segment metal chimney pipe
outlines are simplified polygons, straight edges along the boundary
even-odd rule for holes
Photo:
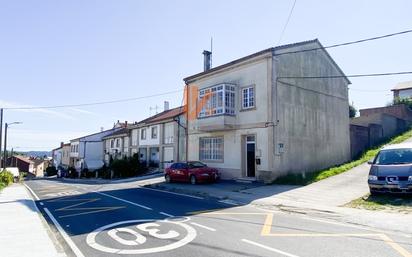
[[[210,70],[211,68],[211,58],[212,52],[210,51],[205,50],[203,51],[204,59],[204,71]]]

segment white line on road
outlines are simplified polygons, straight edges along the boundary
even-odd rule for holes
[[[50,218],[53,223],[60,233],[66,242],[72,250],[76,256],[77,257],[84,257],[84,256],[79,249],[67,234],[64,230],[51,213],[47,208],[44,208],[44,210]]]
[[[39,204],[42,206],[45,204],[41,202]]]
[[[218,202],[230,205],[236,206],[240,205],[238,203],[233,200],[227,199],[226,200],[222,200],[218,201]]]
[[[145,209],[150,210],[152,210],[152,208],[139,204],[126,200],[125,200],[121,198],[116,197],[105,193],[94,191],[94,193],[100,194],[105,196],[110,197],[117,200],[128,203],[129,204]]]
[[[138,189],[150,190],[164,193],[176,195],[188,197],[196,199],[200,199],[203,200],[204,198],[202,197],[185,194],[172,192],[169,191],[156,189],[144,187],[138,187]]]
[[[246,239],[242,239],[241,241],[242,241],[249,244],[263,248],[267,250],[281,254],[285,256],[292,257],[299,257],[299,256],[288,253],[274,248],[257,243]]]
[[[23,184],[31,193],[37,201],[41,200],[39,198],[34,192],[31,188],[24,183]]]
[[[191,222],[192,225],[200,227],[205,229],[211,231],[215,232],[216,230],[216,229],[202,225],[194,222]]]
[[[158,212],[161,214],[168,217],[173,217],[175,216],[164,212]]]

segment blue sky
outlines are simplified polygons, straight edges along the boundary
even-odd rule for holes
[[[0,0],[0,107],[72,104],[136,97],[183,89],[183,78],[202,71],[202,50],[210,48],[210,37],[213,36],[213,65],[216,66],[272,46],[317,38],[326,46],[333,44],[392,33],[412,28],[410,15],[412,1],[342,1],[298,0],[288,26],[281,40],[280,35],[294,0],[262,1],[168,1],[108,0],[90,1],[70,0],[62,1]],[[80,108],[24,111],[7,110],[4,117],[6,122],[19,121],[25,122],[10,129],[9,144],[19,150],[48,150],[55,147],[62,141],[97,131],[102,127],[109,128],[118,120],[138,121],[154,113],[149,107],[162,106],[164,100],[170,101],[172,107],[180,105],[182,100],[181,92],[132,102]],[[412,71],[411,58],[412,33],[411,34],[328,50],[331,55],[346,74]],[[388,77],[351,79],[350,100],[359,108],[372,107],[385,105],[391,98],[390,88],[399,82],[412,80],[412,76],[394,76]]]

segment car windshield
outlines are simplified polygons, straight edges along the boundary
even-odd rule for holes
[[[207,165],[201,162],[189,162],[188,164],[189,168],[197,168],[206,167]]]
[[[378,155],[375,161],[375,164],[381,165],[402,164],[406,164],[411,163],[412,165],[412,149],[391,149],[389,150],[382,150]]]

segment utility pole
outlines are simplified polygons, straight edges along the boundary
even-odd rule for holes
[[[1,108],[0,111],[0,171],[2,167],[1,149],[2,143],[2,135],[3,119],[3,108]]]
[[[4,145],[4,151],[3,155],[4,153],[3,159],[4,165],[4,169],[6,168],[7,164],[6,165],[7,159],[7,149],[6,151],[7,143],[7,135],[8,123],[5,123],[5,130]]]

